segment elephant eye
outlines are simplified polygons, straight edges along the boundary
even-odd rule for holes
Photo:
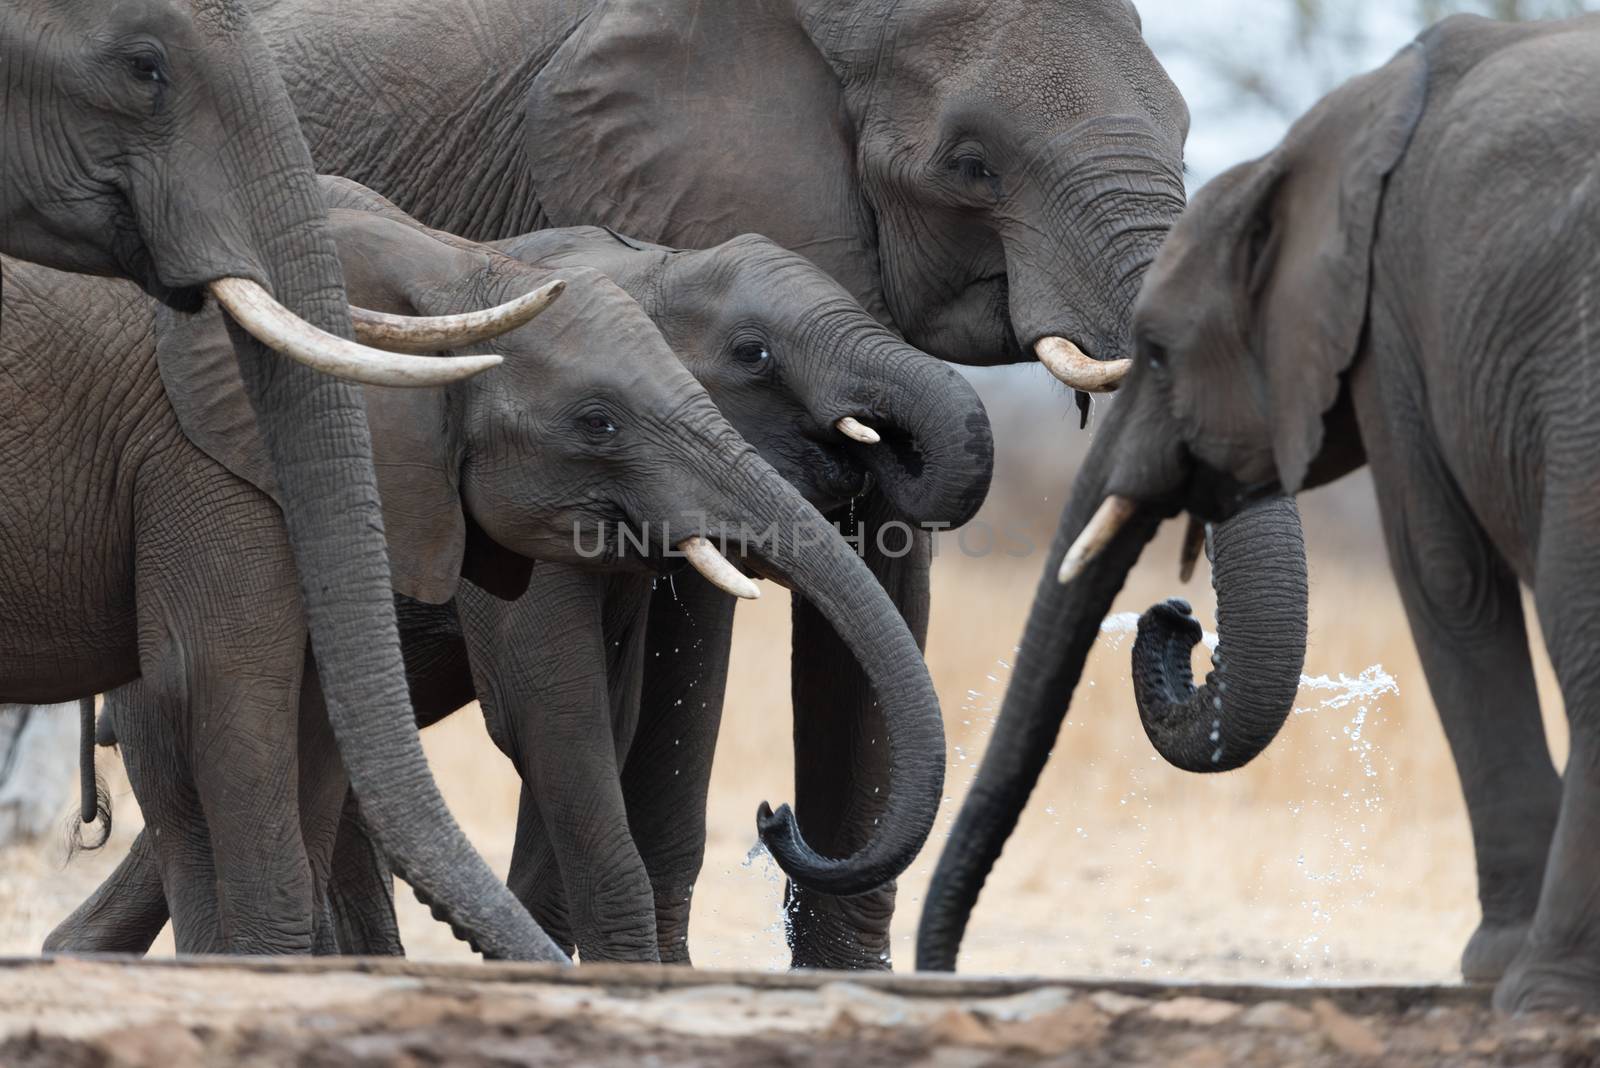
[[[737,345],[733,351],[733,358],[740,363],[755,368],[765,367],[770,361],[771,357],[769,349],[762,341],[748,341]]]
[[[969,153],[965,153],[952,159],[949,167],[964,179],[973,182],[993,180],[999,176],[988,167],[982,157]]]
[[[148,49],[141,49],[128,56],[127,60],[131,74],[136,80],[159,84],[165,84],[167,79],[161,54]]]
[[[602,411],[592,410],[579,417],[579,425],[589,435],[598,439],[608,438],[616,433],[617,429],[610,417]]]

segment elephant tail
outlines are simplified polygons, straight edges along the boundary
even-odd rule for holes
[[[80,809],[77,822],[73,826],[68,856],[84,850],[92,851],[103,847],[110,838],[112,827],[112,808],[110,795],[103,778],[97,773],[94,750],[96,745],[95,698],[92,694],[79,701],[80,730],[79,747]],[[98,830],[92,840],[85,837],[85,826],[95,824]]]

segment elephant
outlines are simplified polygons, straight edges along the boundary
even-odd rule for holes
[[[884,693],[888,745],[898,753],[889,810],[876,839],[855,857],[824,861],[809,849],[787,809],[763,812],[760,828],[770,850],[792,878],[852,893],[872,888],[910,864],[931,827],[942,782],[942,730],[932,686],[908,631],[842,539],[729,426],[635,302],[597,273],[573,266],[562,275],[580,281],[538,322],[495,343],[507,362],[494,374],[443,390],[367,390],[397,593],[435,604],[457,598],[462,576],[477,576],[482,597],[518,597],[529,584],[535,559],[648,574],[683,558],[723,587],[747,597],[757,591],[706,539],[724,528],[777,529],[779,536],[746,552],[746,563],[807,593],[836,619]],[[148,817],[181,952],[235,949],[225,918],[231,886],[222,869],[242,844],[273,839],[258,807],[243,826],[232,806],[245,760],[230,763],[226,788],[208,787],[206,754],[226,730],[193,698],[201,683],[150,674],[110,695],[130,775]],[[403,314],[453,312],[457,305],[528,285],[544,275],[486,248],[437,239],[422,228],[371,212],[336,208],[330,214],[349,285],[367,304]],[[320,740],[319,679],[310,668],[276,715],[257,708],[249,738],[261,782],[279,792],[298,775],[300,805],[286,804],[269,858],[299,853],[316,895],[327,875],[344,798],[343,779]],[[263,495],[273,489],[246,434],[218,432],[236,422],[237,382],[213,376],[205,392],[170,390],[175,406],[203,409],[205,459]],[[217,367],[217,322],[167,331],[158,359]],[[188,661],[205,660],[192,636],[176,641]],[[259,595],[262,625],[273,625],[271,590]],[[297,884],[285,873],[267,883],[276,890]],[[579,760],[585,755],[551,746],[552,757]],[[283,657],[300,658],[300,645],[280,643]],[[302,896],[297,916],[320,918]]]
[[[91,0],[10,0],[0,8],[0,252],[59,269],[126,278],[172,308],[193,312],[208,295],[228,307],[232,345],[281,493],[290,567],[300,580],[306,626],[326,665],[328,709],[358,794],[396,867],[472,943],[493,956],[556,960],[560,954],[467,843],[438,796],[416,737],[407,700],[365,415],[354,387],[315,372],[303,363],[370,380],[447,381],[494,365],[491,356],[448,361],[382,352],[351,344],[351,318],[309,155],[281,79],[247,9],[233,0],[136,0],[110,5]],[[37,620],[49,617],[64,568],[37,573],[26,556],[7,552],[0,567],[0,699],[40,703],[75,698],[125,680],[136,668],[125,655],[109,670],[76,635],[41,649]],[[7,489],[40,490],[40,470],[23,468],[30,427],[49,416],[37,399],[13,393],[24,375],[49,377],[49,367],[6,368],[8,431],[0,453]],[[23,538],[61,560],[87,532],[86,510],[23,515],[24,498],[7,491],[0,503],[8,550]],[[6,344],[25,318],[8,283],[5,295]],[[87,365],[76,386],[106,378]],[[279,361],[275,348],[300,362]]]
[[[1434,26],[1379,70],[1354,79],[1315,106],[1270,154],[1226,172],[1197,195],[1148,274],[1136,313],[1137,360],[1118,405],[1122,432],[1138,445],[1104,458],[1101,480],[1078,482],[1056,545],[1069,582],[1066,598],[1042,595],[1029,624],[1031,654],[1011,688],[1035,693],[1015,710],[1023,721],[1069,689],[1082,655],[1079,635],[1098,606],[1082,593],[1120,579],[1158,517],[1180,510],[1212,522],[1370,466],[1392,568],[1459,774],[1474,838],[1482,919],[1462,958],[1466,979],[1494,983],[1500,1009],[1600,1008],[1595,902],[1600,680],[1594,666],[1598,512],[1589,465],[1596,430],[1585,387],[1600,361],[1592,308],[1600,272],[1600,16],[1557,22],[1514,25],[1460,15]],[[1133,657],[1140,716],[1168,735],[1201,733],[1185,664],[1198,629],[1179,603],[1147,613]],[[951,839],[922,926],[930,950],[945,952],[968,904],[949,896],[1004,834],[987,800],[968,804],[981,845]],[[1555,771],[1542,727],[1519,585],[1529,585],[1568,712],[1573,748],[1564,776]],[[1261,628],[1251,629],[1244,653],[1257,661],[1252,685],[1291,690],[1293,663],[1260,660]],[[1282,578],[1246,562],[1233,584],[1279,587]],[[974,795],[1006,788],[991,774],[987,757]],[[1271,739],[1270,723],[1249,748]]]
[[[585,959],[669,960],[687,964],[688,901],[704,855],[704,803],[721,702],[698,701],[666,722],[640,723],[637,717],[651,577],[548,562],[535,569],[525,594],[509,603],[465,582],[448,607],[401,597],[399,608],[413,703],[425,727],[480,695],[493,738],[519,768],[526,783],[510,882],[536,916],[559,918],[566,947],[581,947]],[[599,269],[637,299],[730,421],[817,508],[835,507],[858,493],[869,473],[910,513],[963,522],[982,500],[992,467],[992,441],[981,401],[958,373],[902,343],[852,302],[839,285],[802,257],[751,235],[697,252],[646,245],[597,227],[539,231],[490,246],[529,265],[559,270]],[[336,887],[334,918],[340,929],[369,932],[358,941],[341,940],[343,952],[398,952],[399,943],[382,876]],[[127,948],[128,931],[99,931],[101,912],[92,907],[52,937],[53,946],[102,951]],[[361,209],[410,222],[393,204],[348,180],[324,178],[329,207]],[[159,881],[140,876],[141,854],[96,898],[123,901],[139,887],[158,896]],[[848,412],[870,421],[878,445],[833,445]],[[143,946],[158,933],[166,913],[152,907]],[[661,747],[673,753],[672,767],[642,756]],[[335,868],[371,876],[373,867],[336,861]],[[366,851],[358,824],[338,832]],[[689,597],[683,574],[670,583]],[[724,640],[725,630],[696,640]],[[637,737],[641,760],[629,758]],[[920,456],[914,468],[899,457]]]
[[[1132,0],[871,0],[850,4],[813,0],[481,0],[466,11],[417,0],[355,5],[296,0],[250,0],[296,105],[317,165],[373,187],[426,223],[477,240],[504,238],[542,227],[601,223],[639,239],[701,249],[752,231],[806,255],[842,283],[861,305],[921,350],[964,365],[1040,361],[1073,389],[1086,416],[1089,393],[1111,390],[1127,366],[1130,314],[1143,271],[1185,202],[1182,157],[1189,119],[1185,103],[1145,43]],[[886,767],[870,746],[873,695],[824,620],[803,600],[795,606],[793,662],[798,813],[809,838],[826,852],[849,853],[875,814],[852,783],[881,786]],[[794,964],[884,968],[894,888],[838,901],[794,887],[786,898]],[[726,643],[674,659],[695,632],[713,632],[729,607],[707,596],[700,614],[662,604],[647,659],[646,722],[668,717],[693,680],[726,676]],[[919,533],[912,555],[890,559],[876,550],[880,529],[902,518],[878,494],[868,494],[842,520],[870,546],[869,563],[921,640],[927,628],[931,544]]]

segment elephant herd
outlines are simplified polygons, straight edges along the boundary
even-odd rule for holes
[[[1393,567],[1460,775],[1474,834],[1483,918],[1462,967],[1512,1011],[1600,1002],[1600,416],[1600,15],[1537,25],[1453,18],[1319,103],[1274,150],[1185,197],[1186,105],[1147,46],[1130,0],[475,0],[0,0],[4,94],[0,154],[0,702],[83,701],[84,822],[105,819],[93,790],[93,739],[118,742],[147,825],[110,879],[49,936],[48,950],[144,952],[169,920],[182,952],[400,954],[393,875],[487,958],[684,962],[736,604],[769,578],[792,590],[795,805],[758,810],[760,837],[788,878],[786,931],[796,967],[887,968],[896,879],[924,849],[944,793],[945,739],[924,657],[932,531],[966,524],[985,500],[994,461],[989,419],[955,364],[1043,363],[1079,402],[1115,390],[1051,547],[995,734],[934,873],[917,938],[917,967],[950,969],[981,889],[1046,762],[1105,613],[1161,522],[1188,514],[1183,571],[1209,553],[1222,637],[1202,686],[1189,666],[1200,625],[1177,599],[1144,614],[1133,656],[1133,703],[1162,758],[1201,774],[1240,768],[1269,746],[1292,707],[1307,646],[1307,568],[1294,494],[1371,465]],[[509,880],[499,881],[459,831],[432,782],[416,731],[474,701],[523,782]],[[1530,587],[1572,725],[1572,760],[1558,773],[1543,736],[1521,604]]]

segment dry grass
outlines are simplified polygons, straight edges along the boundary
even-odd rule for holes
[[[1468,830],[1452,767],[1400,609],[1378,552],[1369,494],[1358,485],[1305,501],[1314,575],[1308,675],[1355,676],[1378,664],[1398,689],[1352,699],[1347,692],[1307,689],[1277,745],[1251,768],[1216,778],[1188,777],[1157,762],[1138,724],[1127,680],[1127,637],[1102,638],[1045,777],[972,919],[962,964],[969,971],[1200,977],[1448,980],[1477,916]],[[697,963],[719,966],[781,967],[786,959],[778,907],[782,881],[767,858],[750,859],[756,802],[792,798],[788,745],[787,658],[788,598],[771,588],[763,601],[741,607],[726,720],[712,792],[711,835],[690,938]],[[1042,561],[946,556],[937,567],[929,659],[945,712],[951,746],[947,798],[935,837],[903,882],[894,951],[908,967],[920,894],[988,736]],[[115,861],[138,822],[135,807],[115,769],[121,830],[105,854],[58,867],[59,845],[0,855],[0,952],[30,952]],[[516,780],[470,710],[426,733],[425,744],[453,809],[492,863],[505,870],[516,806]],[[1024,450],[1015,419],[998,419],[1005,481],[990,504],[989,517],[1027,515],[1041,540],[1059,508],[1040,488],[1064,485],[1075,461]],[[1148,554],[1117,610],[1137,611],[1176,591],[1176,531],[1168,530]],[[404,919],[408,945],[415,956],[464,957],[466,953],[408,897]],[[1560,719],[1548,668],[1540,668],[1548,721]],[[1205,620],[1214,604],[1200,581],[1188,592]],[[1553,725],[1554,748],[1564,760],[1564,739]]]

